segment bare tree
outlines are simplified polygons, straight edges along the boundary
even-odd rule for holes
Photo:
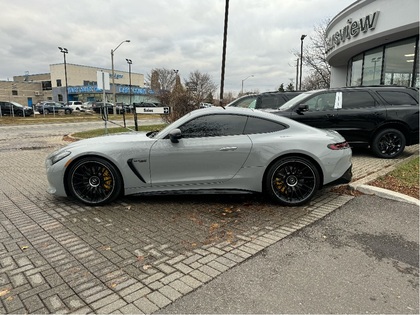
[[[172,70],[164,68],[156,68],[152,69],[151,74],[147,74],[147,80],[149,83],[152,89],[156,91],[170,91],[174,87],[177,74],[174,70]]]
[[[326,19],[314,27],[314,34],[309,36],[309,42],[304,46],[303,53],[303,65],[309,69],[309,74],[306,75],[302,83],[302,89],[307,90],[324,88],[328,88],[330,86],[331,68],[326,59],[327,44],[326,33],[326,29],[330,19]],[[294,55],[300,58],[300,52],[294,50]]]
[[[196,102],[200,103],[206,100],[208,96],[213,94],[216,90],[217,86],[216,85],[211,78],[209,74],[205,73],[201,73],[200,71],[196,70],[190,73],[188,79],[183,81],[187,88],[192,94]]]

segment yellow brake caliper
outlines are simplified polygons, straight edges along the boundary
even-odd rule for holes
[[[103,171],[103,181],[104,179],[103,187],[108,191],[112,189],[112,177],[108,169],[104,168]]]

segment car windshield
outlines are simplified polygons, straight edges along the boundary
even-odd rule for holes
[[[288,101],[278,108],[280,111],[284,111],[288,110],[298,104],[300,104],[301,101],[313,93],[314,92],[305,92],[307,93],[303,93],[295,97]]]
[[[24,106],[20,104],[15,102],[11,102],[12,104],[18,107],[22,107]]]

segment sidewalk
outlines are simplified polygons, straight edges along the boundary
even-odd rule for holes
[[[353,199],[345,205],[326,217],[263,250],[256,256],[229,270],[215,280],[159,311],[163,314],[349,314],[419,314],[419,214],[417,206],[372,196],[365,195]]]

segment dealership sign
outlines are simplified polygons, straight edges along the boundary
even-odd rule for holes
[[[326,53],[328,53],[336,47],[345,42],[345,41],[357,36],[361,33],[365,33],[369,30],[373,30],[375,29],[379,14],[379,11],[377,11],[372,14],[370,14],[362,18],[355,20],[351,18],[347,19],[347,24],[341,29],[330,36],[327,40],[327,46]]]
[[[136,107],[136,113],[139,114],[169,114],[170,112],[170,108],[168,107]]]

